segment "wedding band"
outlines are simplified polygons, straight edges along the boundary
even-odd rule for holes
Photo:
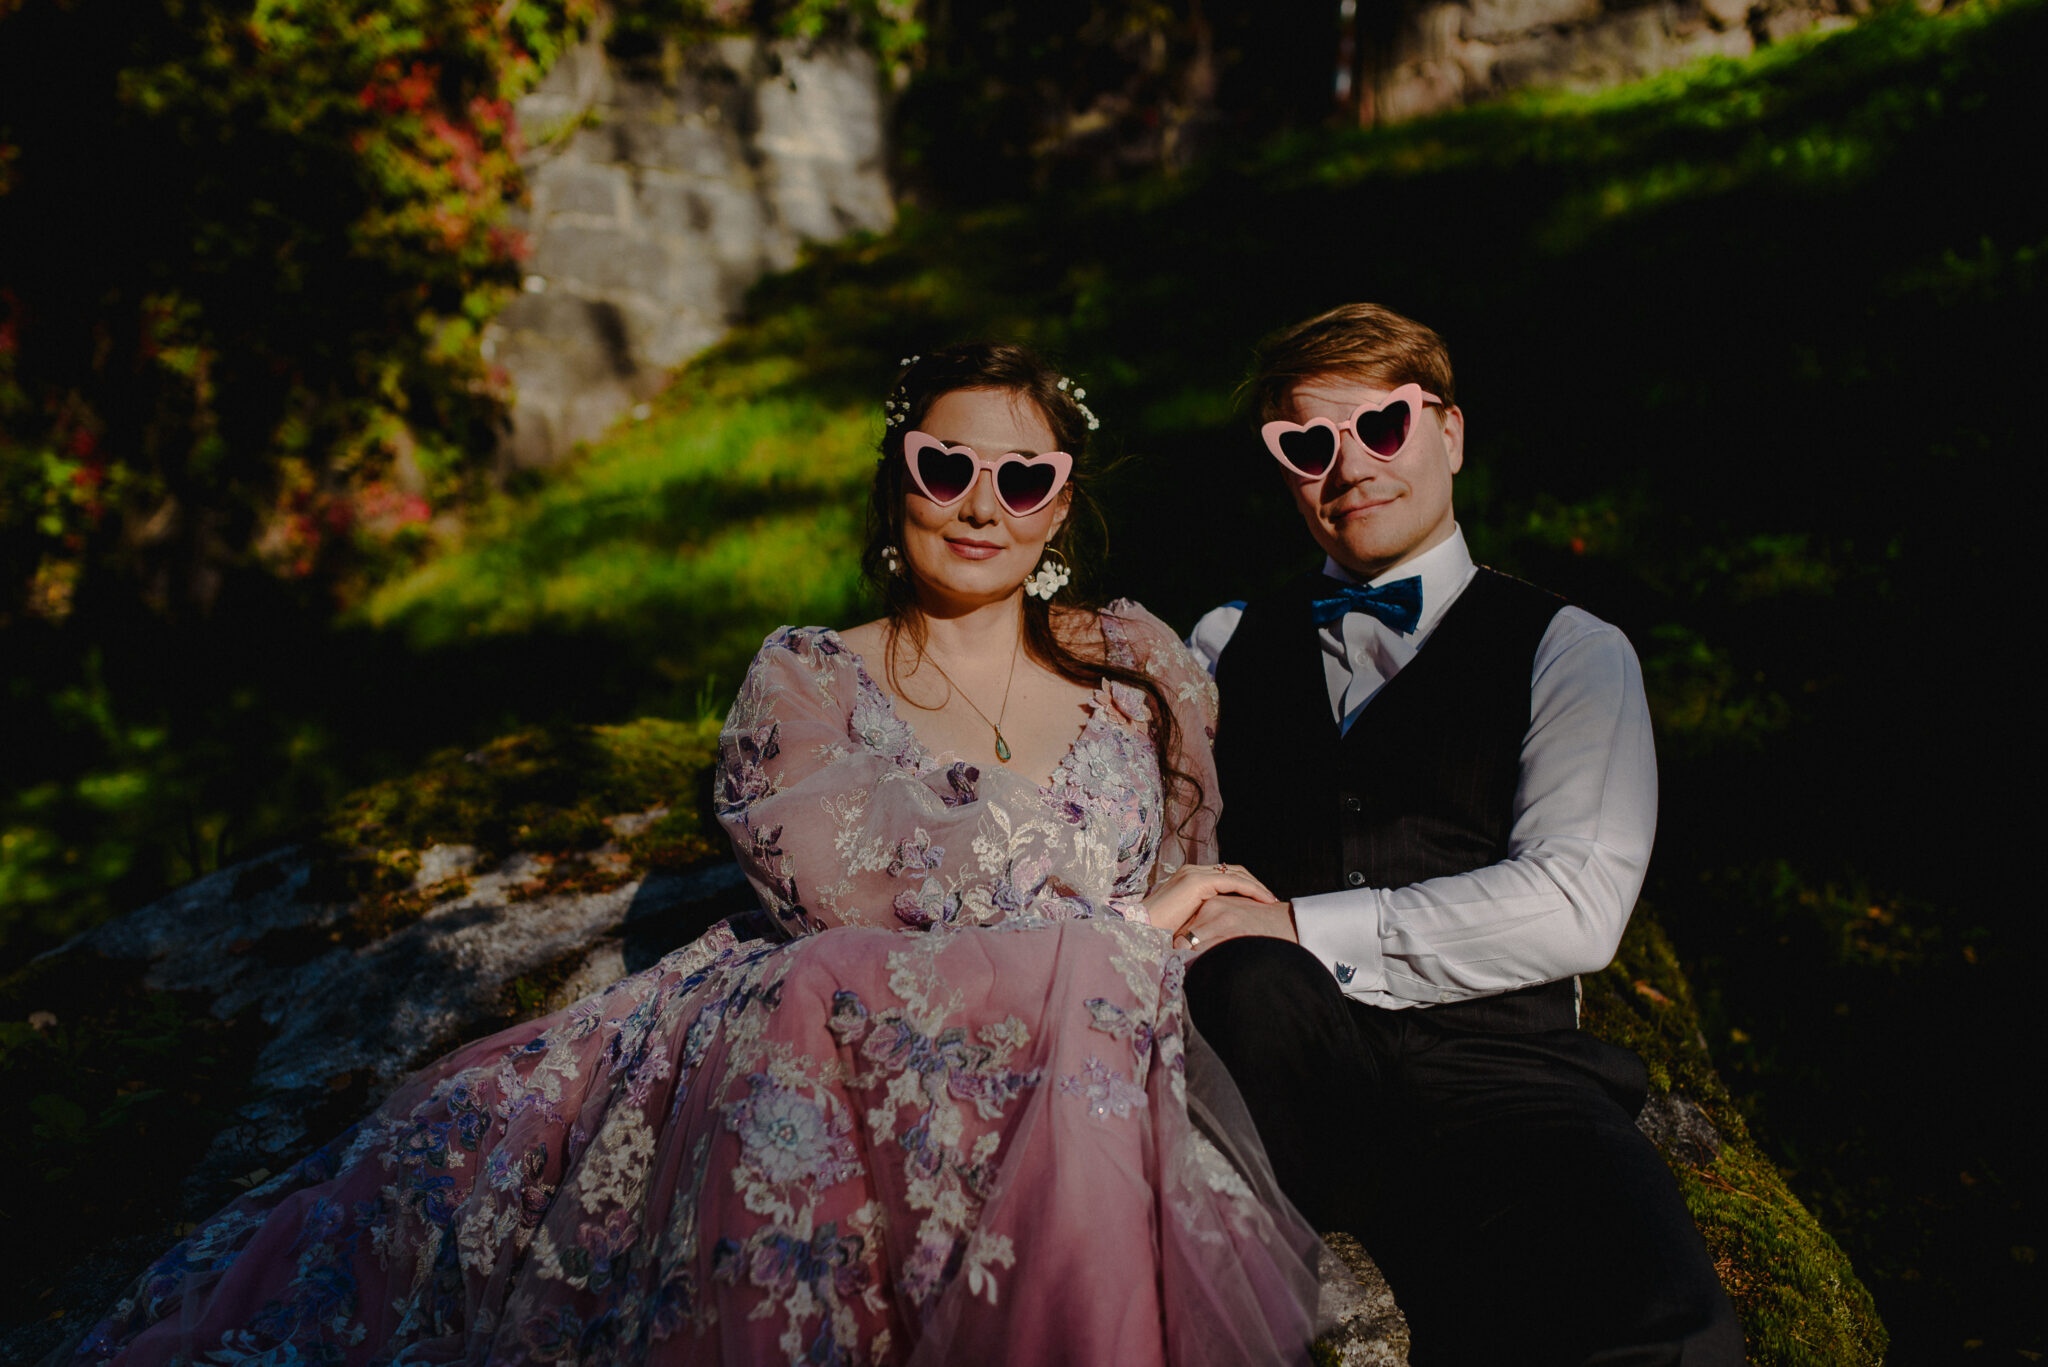
[[[1193,949],[1199,947],[1199,937],[1195,934],[1191,932],[1185,932],[1190,948]]]

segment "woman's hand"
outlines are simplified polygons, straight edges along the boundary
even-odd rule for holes
[[[1241,896],[1257,902],[1276,903],[1279,899],[1257,879],[1241,866],[1226,864],[1184,865],[1152,888],[1144,901],[1149,922],[1177,935],[1210,898],[1225,895]]]

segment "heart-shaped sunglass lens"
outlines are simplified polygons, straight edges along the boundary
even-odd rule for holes
[[[1001,501],[1010,512],[1020,516],[1035,511],[1046,502],[1052,491],[1058,473],[1053,463],[1027,464],[1020,461],[1007,461],[997,469],[997,488]]]
[[[1355,419],[1354,428],[1361,443],[1378,456],[1390,458],[1401,450],[1407,438],[1412,415],[1410,405],[1404,400],[1395,402],[1378,411],[1359,413]]]
[[[1298,470],[1309,475],[1319,475],[1326,471],[1334,459],[1337,446],[1337,435],[1330,428],[1318,425],[1301,431],[1280,433],[1277,438],[1282,454]]]
[[[976,474],[975,464],[969,456],[940,447],[927,446],[916,452],[917,472],[924,489],[936,503],[949,503],[961,497],[970,486]]]

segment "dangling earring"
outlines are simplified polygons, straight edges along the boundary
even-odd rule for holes
[[[1023,588],[1027,595],[1037,597],[1050,602],[1056,592],[1068,583],[1071,577],[1071,571],[1060,552],[1048,545],[1045,549],[1046,559],[1035,573],[1025,581]]]
[[[894,544],[883,546],[881,554],[885,569],[890,575],[901,575],[904,571],[904,564],[901,558],[901,552]]]

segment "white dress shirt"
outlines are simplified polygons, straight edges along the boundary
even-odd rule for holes
[[[1623,633],[1582,610],[1566,606],[1552,620],[1537,649],[1532,666],[1530,724],[1524,738],[1506,860],[1475,870],[1392,889],[1350,888],[1294,899],[1293,910],[1300,941],[1337,976],[1347,996],[1376,1006],[1399,1008],[1476,998],[1598,970],[1610,963],[1643,882],[1654,837],[1657,779],[1651,726],[1639,662]],[[1346,732],[1385,683],[1415,658],[1477,571],[1461,532],[1369,581],[1373,587],[1418,574],[1422,580],[1423,610],[1416,632],[1405,637],[1366,613],[1352,612],[1319,632],[1333,717]],[[1212,673],[1243,612],[1235,603],[1203,616],[1188,642]],[[1357,577],[1327,560],[1324,573],[1354,584]],[[1397,786],[1398,774],[1378,779]]]

